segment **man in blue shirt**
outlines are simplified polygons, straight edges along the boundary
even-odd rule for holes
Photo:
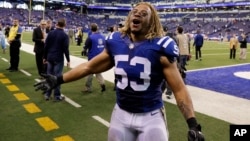
[[[85,44],[83,48],[82,55],[88,56],[88,60],[90,60],[102,52],[106,44],[105,41],[105,37],[99,32],[98,31],[98,26],[96,23],[92,23],[91,26],[91,35],[89,35],[85,42]],[[85,83],[86,89],[82,91],[84,92],[92,92],[92,86],[93,74],[89,74],[87,78],[86,85]],[[101,92],[104,92],[106,89],[104,82],[104,81],[103,77],[101,73],[96,73],[95,75],[101,87]]]
[[[66,26],[66,22],[65,19],[59,19],[57,23],[56,28],[55,30],[50,31],[47,37],[45,42],[44,55],[44,63],[47,63],[47,74],[55,75],[58,76],[62,75],[64,64],[64,55],[65,55],[67,62],[67,64],[68,68],[70,64],[69,49],[69,40],[68,36],[64,31],[64,27]],[[64,99],[65,98],[61,96],[60,87],[60,85],[58,85],[58,86],[54,88],[54,100],[56,101],[60,101]],[[47,90],[45,96],[45,100],[49,100],[52,92],[52,90]]]
[[[201,127],[196,120],[191,98],[178,70],[176,62],[176,58],[179,54],[178,47],[172,38],[163,35],[163,29],[157,12],[152,4],[145,2],[140,2],[131,10],[126,20],[123,28],[118,32],[114,32],[109,35],[106,40],[106,48],[98,55],[89,61],[78,66],[60,76],[45,75],[46,79],[36,84],[36,90],[40,89],[44,91],[55,87],[60,84],[77,80],[90,74],[100,73],[108,70],[114,67],[114,72],[117,79],[116,92],[116,103],[112,115],[108,133],[108,141],[168,141],[169,136],[161,88],[163,80],[166,79],[169,85],[172,89],[177,103],[177,105],[185,119],[189,128],[188,137],[188,141],[205,141],[201,131]],[[181,140],[186,137],[180,137]]]
[[[201,61],[202,60],[201,53],[202,55],[201,51],[201,47],[202,49],[204,39],[202,35],[200,29],[199,31],[198,29],[197,34],[194,38],[194,41],[193,46],[195,46],[195,57],[196,61],[200,60]]]

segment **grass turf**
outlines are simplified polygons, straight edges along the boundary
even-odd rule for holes
[[[94,78],[93,91],[91,94],[83,94],[80,92],[84,87],[85,80],[83,79],[70,83],[62,85],[62,93],[82,106],[81,108],[76,108],[66,102],[60,102],[44,101],[43,97],[40,92],[34,91],[33,83],[35,83],[34,79],[38,77],[34,56],[25,52],[21,52],[20,58],[20,68],[32,74],[31,76],[27,76],[20,72],[16,72],[12,73],[5,70],[10,65],[2,59],[0,60],[1,66],[0,73],[4,74],[7,77],[1,77],[0,79],[7,78],[12,82],[9,84],[0,83],[1,98],[0,99],[1,106],[0,107],[1,114],[0,123],[0,140],[9,141],[29,141],[33,140],[38,141],[46,141],[53,140],[57,137],[68,135],[76,141],[103,141],[107,140],[107,136],[108,128],[91,117],[96,114],[108,122],[115,102],[115,94],[112,83],[106,82],[107,86],[107,91],[103,94],[100,93],[100,87]],[[234,60],[229,60],[229,44],[226,42],[206,42],[202,49],[203,55],[203,61],[193,61],[194,55],[188,66],[188,70],[236,64],[250,62],[250,58],[244,61],[238,59]],[[208,141],[229,141],[229,123],[223,121],[200,113],[196,113],[197,119],[201,123],[203,131]],[[170,141],[186,141],[187,126],[184,119],[181,114],[176,105],[165,103],[169,130],[170,134]],[[47,132],[39,125],[35,119],[40,117],[44,117],[47,116],[53,120],[59,127],[58,129]],[[41,110],[42,112],[30,114],[24,109],[23,104],[35,103]],[[71,54],[80,57],[81,47],[72,44],[70,47]],[[24,101],[18,101],[13,95],[17,93],[23,93],[31,99]],[[23,33],[23,42],[32,44],[31,37],[31,33]],[[20,89],[14,92],[8,91],[7,86],[12,84],[16,85]],[[6,54],[0,54],[1,58],[9,59],[8,53]],[[237,59],[238,57],[239,50],[237,50]],[[248,48],[248,56],[250,55]]]

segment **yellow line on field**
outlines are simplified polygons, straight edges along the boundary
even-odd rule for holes
[[[59,129],[59,126],[50,118],[46,116],[44,117],[37,118],[35,119],[42,128],[47,132],[54,130]],[[10,84],[12,85],[7,85],[11,83],[11,81],[2,73],[0,73],[0,82],[3,84],[7,84],[6,87],[7,87],[9,91],[13,92],[14,91],[19,91],[19,89],[16,85]],[[36,113],[42,112],[42,110],[34,103],[27,103],[29,104],[24,104],[22,105],[27,112],[31,114]],[[24,93],[21,92],[13,94],[18,101],[22,101],[29,100],[31,99]],[[63,135],[61,136],[56,137],[52,140],[57,141],[75,141],[73,138],[68,135]],[[76,107],[80,107],[82,106],[78,104],[73,102],[68,98],[67,97],[67,101]],[[29,76],[31,76],[32,75],[24,70],[19,70],[22,72],[26,75]]]
[[[0,78],[2,78],[6,76],[2,73],[0,73]]]
[[[23,93],[18,93],[14,94],[14,95],[18,101],[22,101],[29,100],[29,97]]]
[[[39,125],[43,127],[45,131],[49,131],[54,130],[59,128],[59,127],[53,120],[48,117],[39,117],[41,118],[36,118],[36,120],[39,124]]]
[[[54,141],[73,141],[75,140],[70,137],[71,136],[66,135],[64,136],[62,136],[54,138]]]
[[[7,87],[9,91],[19,91],[19,88],[15,85],[7,85],[9,86],[5,86]]]
[[[26,110],[27,111],[32,114],[33,113],[37,113],[42,111],[38,108],[40,107],[37,107],[34,103],[30,103],[28,104],[24,104],[23,106]]]
[[[0,79],[0,82],[3,84],[8,84],[12,82],[8,79],[6,78],[4,79]]]

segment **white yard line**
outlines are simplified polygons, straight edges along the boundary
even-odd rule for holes
[[[191,86],[187,86],[193,101],[195,110],[198,112],[217,118],[226,121],[230,123],[239,124],[250,124],[250,100],[239,98],[209,90],[203,89],[196,87]],[[70,56],[71,62],[71,67],[73,68],[82,63],[87,61],[85,59],[73,56]],[[104,72],[103,75],[105,79],[106,80],[112,83],[114,82],[114,72],[112,68],[111,70]],[[33,53],[33,46],[26,44],[23,43],[21,49],[21,50],[25,51],[29,53]],[[176,104],[174,99],[166,100],[164,96],[164,99],[168,102]]]
[[[32,75],[28,72],[22,69],[20,69],[21,72],[28,76],[30,76]]]
[[[77,108],[83,107],[82,106],[69,98],[62,94],[61,95],[65,97],[65,101]]]
[[[9,61],[5,58],[0,58],[4,61],[7,62]]]
[[[91,117],[93,118],[107,127],[111,126],[109,125],[111,124],[107,121],[96,115]]]

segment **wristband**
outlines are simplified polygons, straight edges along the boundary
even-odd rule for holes
[[[197,127],[198,124],[195,117],[191,117],[193,118],[189,118],[187,121],[187,122],[189,129],[196,127]]]

